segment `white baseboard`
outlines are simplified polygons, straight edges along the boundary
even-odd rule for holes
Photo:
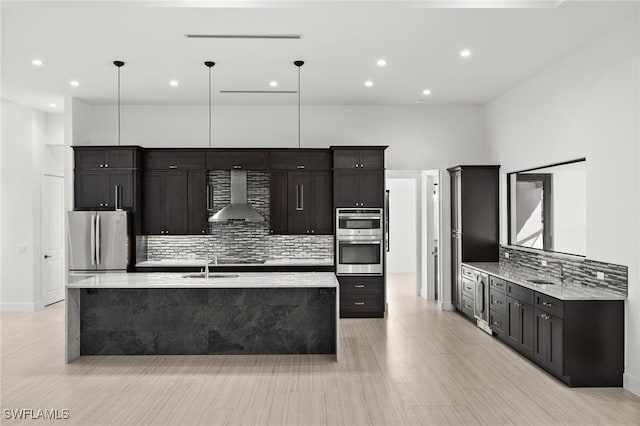
[[[5,312],[32,312],[37,310],[42,309],[41,303],[2,303],[0,306],[0,311]]]
[[[624,373],[623,378],[623,385],[625,389],[640,396],[640,377],[628,373]]]
[[[454,304],[450,302],[446,302],[438,301],[438,307],[443,311],[455,311],[455,306]]]

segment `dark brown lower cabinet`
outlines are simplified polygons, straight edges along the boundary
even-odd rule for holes
[[[528,357],[532,357],[533,353],[534,337],[534,311],[532,306],[528,304],[515,299],[511,297],[507,297],[507,342],[514,348]]]
[[[535,338],[533,355],[536,362],[543,367],[556,375],[563,375],[564,371],[563,357],[564,351],[563,347],[564,343],[564,325],[562,319],[549,314],[539,309],[535,309],[535,323],[534,332]]]
[[[573,387],[593,387],[622,386],[624,369],[624,300],[560,300],[536,291],[490,276],[491,287],[490,298],[489,325],[496,336],[566,384]]]
[[[385,307],[385,299],[384,276],[339,276],[338,278],[340,285],[340,317],[345,318],[363,318],[384,317]]]

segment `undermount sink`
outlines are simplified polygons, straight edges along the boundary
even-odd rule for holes
[[[240,276],[237,274],[209,274],[209,278],[236,278]],[[196,274],[191,274],[183,275],[183,278],[199,278],[203,279],[207,277],[206,276],[205,273],[194,273]]]
[[[535,284],[548,285],[552,285],[556,283],[547,280],[539,279],[531,279],[533,280],[528,280],[528,282]]]

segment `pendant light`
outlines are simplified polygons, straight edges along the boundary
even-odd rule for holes
[[[208,69],[208,134],[208,147],[212,149],[212,73],[211,75],[213,66],[215,66],[215,62],[211,61],[205,61],[204,64]],[[211,185],[207,181],[207,210],[213,215],[213,197]],[[210,222],[213,220],[211,215],[208,220]],[[208,251],[208,244],[207,249]]]
[[[304,61],[300,60],[295,60],[294,64],[298,69],[298,91],[297,89],[298,97],[298,148],[301,148],[301,93],[300,88],[301,90],[300,82],[301,72],[301,68],[304,64]]]
[[[118,146],[121,147],[121,93],[120,74],[121,68],[126,64],[122,61],[117,60],[113,62],[117,69],[117,116],[118,138]],[[117,171],[117,182],[115,186],[115,210],[122,210],[122,187],[121,183],[120,162],[120,154],[117,157],[117,163],[116,167]]]

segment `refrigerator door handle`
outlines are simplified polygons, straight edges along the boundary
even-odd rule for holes
[[[96,241],[95,243],[96,237],[96,219],[97,215],[91,215],[90,226],[91,227],[90,232],[90,248],[91,254],[90,252],[91,260],[91,265],[94,266],[96,265],[96,258],[95,253]]]
[[[99,267],[100,263],[100,248],[101,242],[100,221],[100,215],[96,215],[95,237],[95,253],[96,263]]]

